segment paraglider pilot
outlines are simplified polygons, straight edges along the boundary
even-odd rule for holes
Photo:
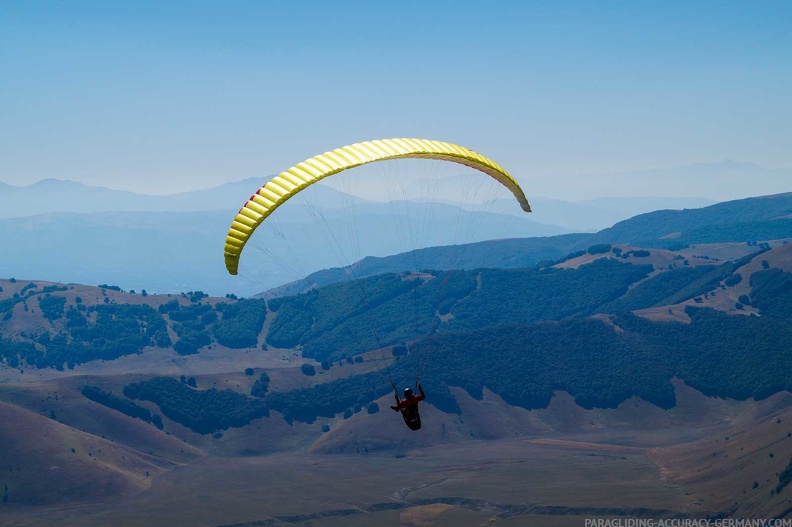
[[[421,385],[419,383],[418,388],[420,395],[414,395],[412,389],[408,388],[404,389],[404,399],[400,399],[398,392],[395,394],[396,406],[390,406],[395,411],[400,411],[405,422],[410,429],[414,431],[421,429],[420,415],[418,409],[418,403],[426,398]]]

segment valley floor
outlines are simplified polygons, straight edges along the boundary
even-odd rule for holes
[[[583,525],[583,518],[610,517],[702,517],[708,513],[681,486],[667,482],[644,447],[559,439],[513,439],[493,441],[479,441],[413,450],[402,456],[376,454],[354,455],[329,455],[290,453],[234,458],[208,457],[157,477],[150,489],[133,497],[82,506],[5,510],[3,524],[12,527],[30,526],[87,527],[113,525],[138,526],[174,526],[251,527],[289,525],[335,526],[378,525],[436,526],[481,525]]]

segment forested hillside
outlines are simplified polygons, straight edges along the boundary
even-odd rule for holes
[[[22,283],[12,279],[0,281],[0,354],[5,365],[21,369],[30,367],[63,369],[94,360],[112,360],[126,355],[139,354],[153,348],[171,348],[181,355],[190,355],[214,343],[232,349],[255,347],[266,316],[265,300],[238,300],[209,298],[201,292],[191,292],[178,295],[147,295],[145,291],[139,293],[121,291],[118,287],[105,285],[97,287],[31,282]]]
[[[539,321],[586,317],[598,313],[615,313],[681,303],[743,280],[735,271],[769,249],[769,245],[755,248],[752,254],[736,261],[697,260],[694,266],[679,254],[666,266],[673,253],[663,253],[664,260],[653,260],[651,250],[628,250],[602,244],[535,268],[383,274],[352,282],[340,282],[296,296],[271,299],[213,299],[200,292],[166,295],[125,292],[114,286],[91,287],[5,280],[0,296],[0,357],[10,367],[66,368],[97,359],[109,360],[155,348],[171,348],[180,355],[189,355],[213,345],[233,349],[257,348],[262,342],[275,348],[296,348],[315,361],[335,361],[435,334],[453,333],[509,324],[527,324]],[[774,290],[776,294],[741,302],[759,309],[783,301],[784,276],[780,269],[769,269],[755,276],[760,291]],[[584,257],[595,257],[585,265],[568,265]],[[264,331],[268,312],[273,318]]]
[[[122,291],[114,286],[93,287],[7,280],[0,285],[0,352],[5,367],[68,369],[96,359],[108,360],[165,348],[177,355],[195,355],[214,347],[268,353],[267,349],[293,349],[329,370],[372,356],[389,359],[366,374],[337,377],[294,390],[270,390],[266,371],[242,389],[197,389],[195,383],[164,376],[128,385],[121,394],[86,385],[82,393],[96,402],[161,427],[160,417],[131,400],[153,402],[166,417],[202,434],[243,426],[275,409],[289,421],[313,422],[319,416],[353,415],[387,393],[390,381],[409,385],[419,370],[431,392],[430,404],[447,413],[460,411],[450,388],[459,386],[478,399],[487,388],[510,404],[527,408],[545,408],[556,390],[566,391],[584,408],[614,408],[634,395],[665,409],[675,406],[674,377],[710,396],[759,399],[790,387],[786,374],[792,366],[785,344],[792,341],[792,267],[789,245],[781,241],[744,247],[754,253],[732,261],[687,257],[661,250],[599,245],[535,268],[386,274],[355,282],[341,282],[297,296],[265,300],[216,299],[197,292],[161,296]],[[653,322],[631,312],[662,306],[683,310],[688,322]],[[707,306],[708,299],[738,296],[739,300],[718,311]],[[314,376],[315,368],[308,363],[301,373]]]
[[[448,388],[455,386],[463,388],[474,398],[481,398],[482,390],[487,388],[511,404],[530,409],[546,407],[556,390],[567,391],[584,408],[614,408],[634,395],[665,409],[676,405],[671,378],[678,378],[707,395],[742,400],[752,397],[760,399],[783,390],[792,389],[788,373],[792,367],[788,346],[792,338],[792,319],[783,316],[735,317],[706,308],[688,307],[691,324],[650,322],[627,312],[614,316],[608,322],[594,319],[569,319],[564,321],[509,325],[428,338],[413,345],[410,351],[418,357],[429,352],[431,359],[423,378],[426,385],[433,387],[429,403],[447,412],[458,412],[458,407]],[[272,394],[266,402],[291,418],[310,421],[319,416],[332,416],[358,404],[363,405],[388,391],[378,374],[372,373],[283,394]],[[397,362],[391,374],[402,384],[409,385],[417,365],[408,357]]]
[[[354,414],[389,392],[389,378],[401,386],[410,384],[425,361],[422,382],[431,389],[428,403],[445,412],[454,413],[461,411],[449,388],[459,387],[478,400],[486,388],[508,403],[528,409],[545,408],[557,390],[566,391],[582,408],[614,408],[635,396],[662,408],[673,408],[677,401],[671,380],[677,378],[708,396],[744,400],[750,398],[761,399],[792,387],[788,374],[792,366],[787,344],[792,340],[792,273],[770,268],[751,277],[751,303],[763,306],[762,316],[735,316],[709,308],[686,307],[690,323],[650,321],[625,311],[604,317],[569,317],[560,321],[516,322],[479,329],[434,335],[411,343],[407,352],[397,352],[394,364],[386,370],[351,376],[291,391],[268,393],[264,400],[267,407],[282,413],[288,421],[312,422],[319,417]],[[213,417],[211,404],[199,404],[205,410],[188,410],[212,393],[194,390],[173,380],[161,379],[144,384],[147,395],[140,395],[143,385],[130,386],[124,391],[127,396],[155,401],[166,415],[195,429],[209,431],[230,425],[197,425],[185,416],[198,415],[208,423],[222,423],[223,410]],[[219,399],[213,403],[230,414],[246,413],[248,402],[228,405]],[[239,426],[247,422],[242,415],[229,426]],[[230,393],[222,397],[228,404]],[[239,395],[242,402],[252,399]]]
[[[653,266],[623,263],[615,259],[602,259],[578,269],[526,269],[434,272],[405,275],[383,274],[357,282],[338,283],[303,295],[269,300],[269,310],[275,314],[263,340],[275,348],[301,348],[303,355],[320,361],[337,360],[438,332],[447,333],[509,323],[592,315],[597,308],[626,294],[630,285],[648,276]],[[180,355],[192,355],[213,344],[233,349],[257,348],[267,314],[267,302],[262,299],[212,299],[199,292],[173,296],[156,296],[122,292],[113,287],[85,288],[82,294],[73,286],[7,282],[0,293],[0,355],[7,366],[63,369],[97,359],[110,360],[126,355],[143,353],[147,348],[172,348]]]
[[[409,384],[419,375],[431,389],[430,403],[444,412],[459,412],[452,388],[461,388],[477,399],[488,389],[513,406],[543,408],[558,390],[567,391],[582,408],[612,408],[635,396],[666,409],[677,404],[671,379],[678,379],[709,396],[759,399],[790,388],[788,342],[792,341],[792,250],[788,238],[762,239],[762,224],[774,234],[787,233],[792,196],[784,195],[722,204],[695,211],[664,211],[640,216],[595,235],[572,235],[541,240],[507,240],[455,248],[435,248],[423,255],[426,266],[414,272],[382,272],[399,260],[367,259],[357,265],[374,275],[355,281],[338,280],[353,270],[327,270],[325,287],[316,282],[303,294],[262,299],[214,298],[196,290],[175,295],[151,295],[108,285],[91,286],[10,279],[0,281],[0,360],[6,377],[38,370],[60,370],[65,376],[78,366],[156,353],[164,365],[185,357],[221,357],[232,352],[278,355],[292,374],[270,376],[261,368],[246,368],[243,382],[197,386],[194,380],[153,373],[113,387],[84,383],[81,394],[90,400],[159,428],[164,417],[202,435],[243,426],[275,410],[290,422],[379,410],[374,401],[391,390],[390,383]],[[432,268],[451,249],[467,269],[447,270]],[[645,239],[644,246],[610,243],[611,239]],[[695,241],[697,245],[675,250],[667,247]],[[355,371],[341,366],[355,363],[366,367]],[[416,262],[415,254],[400,257]]]
[[[631,284],[644,278],[652,271],[652,267],[618,262],[614,259],[603,259],[579,269],[526,269],[437,272],[409,280],[397,275],[383,275],[364,280],[359,290],[357,284],[338,284],[303,295],[270,301],[270,306],[277,314],[270,329],[267,342],[280,347],[302,346],[304,354],[317,360],[338,360],[370,350],[437,332],[448,333],[511,323],[561,319],[574,316],[586,316],[594,313],[598,307],[625,294]],[[362,289],[367,293],[364,297],[359,296]]]

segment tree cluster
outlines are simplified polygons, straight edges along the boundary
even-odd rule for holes
[[[124,386],[124,395],[131,399],[148,400],[158,405],[165,416],[174,421],[183,425],[200,434],[208,434],[233,427],[240,427],[248,424],[254,419],[270,415],[267,406],[261,399],[240,394],[231,390],[219,390],[215,389],[203,390],[194,389],[176,379],[168,377],[156,377],[149,380]]]
[[[227,303],[218,304],[215,309],[222,313],[222,318],[214,324],[214,336],[220,344],[233,349],[252,348],[257,346],[258,337],[262,330],[267,314],[267,306],[265,301],[260,299],[244,299],[231,304]]]
[[[158,429],[163,429],[163,423],[161,417],[155,413],[153,416],[149,410],[126,399],[121,398],[96,386],[84,386],[81,390],[82,395],[91,400],[107,407],[118,411],[130,417],[137,418],[149,423],[154,424]]]

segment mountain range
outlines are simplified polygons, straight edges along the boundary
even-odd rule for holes
[[[320,184],[313,186],[308,197],[297,196],[262,228],[245,254],[242,277],[232,278],[225,273],[220,252],[228,225],[245,198],[257,189],[263,181],[253,178],[211,189],[189,191],[168,196],[152,196],[50,179],[25,187],[0,185],[0,243],[8,248],[0,261],[0,275],[19,278],[41,276],[64,282],[117,284],[127,289],[147,289],[154,292],[206,291],[214,295],[234,294],[248,297],[328,267],[343,267],[367,256],[382,257],[424,247],[462,244],[489,239],[549,236],[575,231],[595,231],[625,217],[661,206],[673,208],[694,207],[710,202],[699,199],[657,198],[603,199],[574,203],[536,198],[534,214],[526,216],[509,200],[481,205],[438,202],[405,201],[386,203],[363,199]]]

